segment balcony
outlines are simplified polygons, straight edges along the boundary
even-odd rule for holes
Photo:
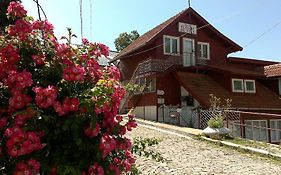
[[[139,64],[137,69],[136,72],[137,75],[141,75],[149,73],[154,73],[167,71],[166,70],[173,66],[182,66],[186,67],[197,66],[202,66],[207,65],[208,61],[209,60],[203,59],[194,59],[185,57],[185,61],[183,61],[183,57],[179,57],[173,56],[175,57],[171,57],[164,59],[156,59],[150,58],[145,61],[144,61]]]

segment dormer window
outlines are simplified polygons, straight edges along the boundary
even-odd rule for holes
[[[199,59],[210,59],[210,47],[209,43],[202,42],[198,42],[198,55]]]
[[[244,80],[245,92],[248,93],[255,93],[256,92],[255,85],[255,80]]]
[[[244,92],[243,79],[232,79],[232,91],[235,92]]]
[[[164,50],[164,54],[169,55],[178,55],[179,53],[179,38],[177,37],[168,36],[164,36],[163,39]]]
[[[256,93],[255,80],[241,79],[232,79],[232,90],[233,92],[252,93]]]

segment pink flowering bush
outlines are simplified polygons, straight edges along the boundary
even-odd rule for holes
[[[123,122],[123,117],[117,115],[118,108],[125,92],[119,81],[120,77],[119,70],[115,67],[100,67],[97,61],[100,55],[108,56],[108,47],[98,43],[92,43],[83,38],[82,45],[76,46],[69,44],[59,43],[53,34],[53,26],[47,21],[35,21],[26,16],[27,12],[20,3],[11,2],[7,12],[8,17],[16,22],[9,26],[0,37],[0,149],[0,174],[27,175],[49,174],[54,175],[58,174],[85,175],[121,174],[130,172],[135,161],[132,151],[132,142],[123,135],[137,126],[133,116],[129,116],[128,122]]]

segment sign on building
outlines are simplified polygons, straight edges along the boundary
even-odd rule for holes
[[[197,26],[192,24],[185,23],[179,22],[179,32],[188,33],[188,34],[192,34],[196,35],[197,33]]]

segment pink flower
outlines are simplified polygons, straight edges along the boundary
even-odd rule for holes
[[[49,86],[46,88],[38,87],[34,87],[33,90],[36,94],[35,101],[37,105],[41,108],[45,109],[54,105],[57,97],[57,89],[53,86]]]
[[[39,150],[43,148],[43,146],[38,135],[31,131],[26,133],[20,128],[16,127],[12,128],[7,128],[5,132],[4,133],[5,137],[7,137],[6,148],[7,146],[7,152],[10,156],[15,157],[16,157],[32,153],[33,152]]]
[[[96,128],[92,128],[89,126],[85,127],[84,130],[84,134],[89,137],[91,138],[95,137],[99,134],[100,130],[101,129],[99,124],[97,123],[95,127]]]
[[[87,61],[87,70],[91,78],[92,77],[94,79],[98,79],[96,80],[100,79],[100,78],[102,74],[100,70],[100,67],[97,61],[92,59],[88,60]]]
[[[11,71],[10,72],[6,81],[5,82],[6,85],[12,88],[17,88],[17,90],[24,89],[24,88],[32,86],[33,82],[32,78],[32,74],[30,73],[25,70],[21,72]]]
[[[63,103],[61,103],[57,101],[53,104],[55,110],[59,115],[60,116],[64,115],[70,112],[75,112],[79,110],[79,108],[80,102],[78,98],[72,98],[66,97],[63,101]]]
[[[116,140],[114,138],[107,134],[104,134],[101,138],[99,146],[100,151],[102,152],[103,158],[105,158],[108,154],[115,149],[116,149]]]
[[[6,14],[13,16],[21,18],[26,16],[27,12],[21,4],[13,1],[11,2],[10,3],[7,10],[8,13]]]
[[[123,118],[121,115],[117,115],[116,118],[117,121],[120,122],[124,119]]]
[[[86,45],[87,44],[89,44],[89,42],[87,38],[82,38],[82,43]]]
[[[32,30],[31,23],[30,23],[27,21],[20,19],[18,19],[15,24],[16,25],[10,25],[8,29],[8,34],[12,36],[17,36],[21,41],[26,40],[28,36],[31,32]]]
[[[22,161],[17,163],[15,171],[14,170],[13,175],[32,175],[39,174],[40,168],[40,162],[37,161],[33,159],[29,159],[28,161]]]
[[[53,25],[46,20],[42,21],[36,20],[38,21],[33,22],[32,27],[33,30],[43,30],[45,34],[53,34],[54,27],[53,26]]]
[[[136,128],[137,127],[137,123],[134,121],[130,121],[125,125],[127,126],[127,130],[130,131],[133,129],[131,128]]]
[[[16,47],[11,44],[8,44],[8,45],[0,49],[0,54],[1,62],[3,63],[7,62],[11,64],[15,64],[16,63],[20,60],[19,51]]]
[[[1,119],[0,117],[0,130],[1,130],[6,126],[7,122],[7,118],[6,117],[2,117]]]
[[[99,43],[98,44],[98,45],[100,49],[101,54],[105,56],[105,57],[109,56],[109,47],[106,46],[106,45]]]
[[[38,55],[32,55],[32,58],[35,64],[41,66],[39,65],[44,65],[45,63],[44,64],[45,56],[44,54],[40,54]]]
[[[75,66],[70,66],[64,69],[63,74],[63,78],[67,81],[84,81],[84,76],[86,73],[85,69],[84,68],[84,67],[77,65]]]
[[[96,162],[91,166],[89,167],[88,171],[88,175],[104,175],[104,171],[103,167],[102,167]]]
[[[20,94],[14,95],[14,93],[12,97],[10,97],[9,102],[9,108],[12,109],[21,109],[25,107],[32,101],[31,97],[25,94],[24,94],[18,93]]]

